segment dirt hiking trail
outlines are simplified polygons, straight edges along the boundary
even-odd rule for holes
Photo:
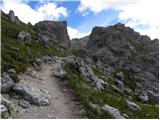
[[[83,110],[81,105],[76,100],[71,93],[71,90],[66,87],[67,81],[63,80],[61,80],[53,76],[52,69],[56,67],[59,67],[60,64],[58,63],[54,63],[56,64],[43,64],[42,66],[42,70],[40,71],[36,71],[36,74],[39,76],[34,78],[35,77],[28,76],[23,74],[21,77],[32,85],[32,86],[47,90],[48,91],[50,96],[51,96],[49,105],[45,106],[41,106],[31,105],[28,109],[20,108],[18,115],[14,118],[29,119],[42,119],[46,118],[51,119],[64,119],[83,118]]]

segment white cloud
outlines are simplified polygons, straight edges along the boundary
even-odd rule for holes
[[[160,0],[141,0],[136,4],[132,5],[122,8],[120,13],[119,16],[120,20],[121,20],[125,21],[127,26],[133,27],[142,34],[146,34],[150,36],[152,39],[157,38],[159,38],[160,40],[160,15],[158,13],[160,10],[160,6],[159,8],[160,2]],[[145,25],[149,26],[149,27],[145,29],[138,27],[138,25]],[[132,20],[129,20],[130,19]]]
[[[87,10],[94,11],[92,12],[97,13],[107,8],[108,8],[108,4],[107,6],[104,1],[106,0],[86,0],[88,1],[84,0],[81,0],[80,7],[79,5],[78,11],[79,9],[80,13],[81,11],[84,16],[87,12]]]
[[[78,9],[82,14],[83,15],[84,15],[89,12],[92,12],[96,14],[102,11],[110,9],[118,10],[119,12],[119,16],[118,16],[120,21],[125,23],[127,27],[128,26],[129,26],[140,32],[141,34],[145,34],[149,35],[152,39],[157,38],[159,38],[160,40],[160,16],[158,12],[160,11],[160,6],[159,8],[160,2],[160,0],[120,0],[81,0],[80,5]],[[150,26],[146,28],[140,28],[139,25]]]
[[[122,0],[81,0],[80,2],[80,6],[78,8],[79,12],[83,13],[81,14],[84,15],[90,11],[96,14],[102,11],[106,10],[110,8],[119,9],[122,7],[127,6],[131,4],[134,4],[138,1],[136,0],[124,0],[126,1]]]
[[[82,33],[84,32],[79,32],[76,28],[68,27],[67,26],[68,33],[70,37],[70,39],[77,38],[81,38],[90,34],[90,32]]]
[[[54,2],[46,3],[48,4],[43,4],[36,9],[31,8],[27,3],[27,1],[25,0],[3,0],[2,4],[1,5],[1,9],[6,13],[10,12],[9,11],[9,10],[13,10],[17,16],[18,16],[20,20],[26,23],[31,22],[33,24],[34,24],[42,20],[57,20],[62,16],[67,17],[68,15],[67,9],[63,7],[57,7],[57,6]]]
[[[151,28],[143,30],[141,29],[136,28],[138,29],[134,29],[139,32],[143,35],[147,35],[150,36],[151,40],[152,39],[158,38],[160,41],[160,26],[159,28],[153,27],[151,27]]]

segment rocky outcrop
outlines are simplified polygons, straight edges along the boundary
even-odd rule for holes
[[[71,49],[75,50],[80,49],[85,49],[88,41],[89,40],[89,36],[84,37],[79,39],[76,38],[71,40]]]
[[[29,101],[31,103],[39,105],[48,105],[49,103],[49,95],[47,91],[45,90],[44,90],[37,88],[34,87],[25,82],[20,82],[16,84],[15,85],[13,89],[14,91],[23,96],[24,99]]]
[[[94,60],[98,65],[104,69],[106,73],[114,73],[120,70],[122,71],[120,72],[115,75],[116,79],[120,80],[121,81],[126,81],[132,83],[132,86],[129,86],[131,90],[142,93],[145,92],[148,94],[147,91],[151,91],[155,94],[158,94],[159,83],[158,79],[159,59],[158,51],[159,45],[158,39],[153,40],[153,41],[147,36],[141,35],[130,28],[125,26],[124,24],[119,23],[112,26],[106,27],[94,27],[89,37],[88,43],[87,44],[87,48],[93,55]],[[125,86],[126,82],[124,82]],[[125,72],[125,74],[122,73]]]
[[[14,85],[14,81],[11,79],[9,75],[4,75],[1,79],[1,92],[3,93],[8,92],[12,89]]]
[[[31,37],[29,33],[25,31],[21,31],[18,35],[17,37],[19,41],[23,43],[24,45],[25,43],[30,44],[31,42]]]
[[[92,85],[98,90],[102,90],[104,89],[104,85],[107,83],[103,82],[105,81],[97,77],[94,73],[90,64],[89,63],[88,65],[86,60],[79,60],[75,57],[71,58],[73,57],[66,59],[66,60],[65,64],[69,64],[72,68],[72,69],[77,70],[84,76],[85,80],[91,83],[91,85]]]
[[[51,41],[57,42],[61,45],[65,47],[69,47],[70,45],[70,41],[67,31],[67,22],[65,21],[60,22],[52,21],[42,21],[38,23],[35,26],[39,34],[39,38],[41,42],[42,40],[42,44],[43,42],[45,46],[47,46],[48,42],[53,42]]]
[[[21,22],[17,16],[15,16],[14,11],[10,10],[8,16],[9,20],[17,24],[20,24]]]

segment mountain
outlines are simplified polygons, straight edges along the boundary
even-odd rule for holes
[[[114,73],[118,71],[122,71],[124,74],[125,80],[124,82],[136,92],[142,92],[148,94],[152,91],[154,93],[155,101],[159,101],[158,97],[159,91],[159,80],[158,82],[159,76],[158,70],[159,68],[159,56],[158,58],[159,50],[159,43],[158,39],[151,40],[148,36],[145,36],[141,35],[130,28],[125,26],[124,24],[118,23],[118,24],[104,28],[102,27],[94,27],[88,41],[87,46],[87,47],[91,53],[94,53],[94,57],[95,61],[101,63],[100,66],[102,66],[105,71],[109,73],[109,72]]]
[[[152,40],[147,36],[141,35],[137,32],[121,23],[106,27],[94,27],[90,35],[83,38],[70,40],[67,31],[67,21],[41,21],[34,25],[24,23],[15,16],[13,11],[10,11],[8,15],[1,11],[1,22],[2,28],[1,33],[2,37],[1,50],[2,55],[1,60],[1,118],[21,118],[19,116],[27,118],[55,118],[51,116],[54,109],[62,110],[55,114],[60,115],[62,111],[70,118],[73,116],[77,116],[77,118],[99,118],[108,119],[106,118],[122,119],[126,118],[131,119],[157,119],[159,116],[159,40],[157,39]],[[78,111],[70,109],[72,105],[78,109]],[[76,115],[84,113],[82,116]],[[61,94],[60,96],[56,95],[59,93]],[[57,99],[59,103],[56,103]],[[52,88],[52,83],[54,84]]]

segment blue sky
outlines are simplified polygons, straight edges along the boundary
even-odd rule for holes
[[[8,13],[10,9],[14,10],[15,14],[19,17],[19,19],[26,23],[30,22],[33,24],[43,20],[54,20],[58,21],[67,20],[68,26],[68,32],[71,39],[77,37],[79,38],[84,36],[89,35],[89,34],[94,26],[104,26],[104,27],[115,24],[119,22],[125,23],[126,25],[131,27],[142,34],[146,34],[150,36],[152,39],[155,38],[160,38],[160,16],[154,13],[159,10],[160,12],[160,7],[158,6],[159,0],[153,0],[151,3],[151,0],[131,0],[117,0],[69,0],[71,1],[65,0],[36,0],[32,1],[24,0],[2,0],[2,2],[0,5],[1,9],[5,12]]]

